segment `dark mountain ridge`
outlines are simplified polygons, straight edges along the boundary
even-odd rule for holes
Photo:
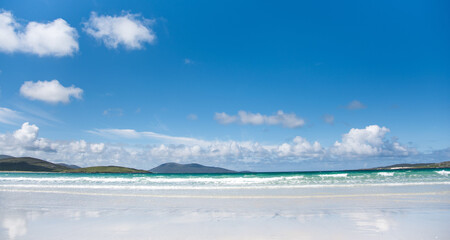
[[[75,165],[71,165],[62,163],[57,164],[46,161],[40,159],[29,157],[12,157],[0,159],[0,171],[14,171],[37,172],[55,172],[78,173],[150,173],[147,171],[130,168],[114,166],[99,166],[93,167],[81,168]]]
[[[21,171],[44,172],[58,172],[70,169],[68,167],[46,161],[40,159],[28,157],[21,157],[17,158],[13,157],[9,158],[0,159],[0,171]]]

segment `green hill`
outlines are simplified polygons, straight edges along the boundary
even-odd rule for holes
[[[76,165],[67,164],[63,163],[56,163],[59,165],[72,169],[75,169],[82,168]]]
[[[94,167],[90,167],[74,169],[65,170],[62,172],[69,173],[150,173],[149,171],[141,170],[130,168],[115,166],[96,166]]]
[[[450,168],[450,161],[444,161],[446,162],[436,163],[428,163],[408,164],[397,164],[389,166],[373,168],[368,170],[385,170],[404,169],[424,169],[443,168]]]
[[[0,171],[22,171],[45,172],[58,172],[70,169],[70,168],[61,165],[38,159],[29,157],[22,157],[16,158],[12,157],[8,158],[0,159]]]
[[[81,168],[75,165],[61,164],[57,164],[46,161],[40,159],[28,157],[20,157],[18,158],[7,156],[7,158],[0,159],[0,171],[18,171],[41,172],[54,172],[77,173],[150,173],[149,171],[141,170],[130,168],[114,166],[101,166]]]

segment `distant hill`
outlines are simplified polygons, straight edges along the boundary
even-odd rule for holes
[[[42,172],[55,172],[78,173],[149,173],[149,171],[141,170],[130,168],[114,166],[100,166],[94,167],[80,168],[79,166],[66,164],[63,163],[57,164],[46,161],[40,159],[28,157],[21,157],[17,158],[8,156],[10,158],[0,158],[0,171],[19,171]],[[0,155],[1,156],[7,156],[5,155]]]
[[[82,168],[76,165],[67,164],[63,163],[56,163],[59,165],[72,169],[75,169]]]
[[[130,168],[115,166],[98,166],[94,167],[90,167],[73,169],[65,170],[62,172],[69,173],[151,173],[151,172],[143,170],[141,170]]]
[[[57,164],[35,158],[27,157],[21,157],[17,158],[11,157],[13,158],[6,158],[0,159],[0,171],[23,171],[46,172],[58,172],[70,169],[70,168]]]
[[[0,155],[0,159],[13,158],[15,158],[13,156],[5,155]]]
[[[450,168],[450,161],[444,161],[446,162],[436,163],[428,163],[408,164],[398,164],[382,167],[372,168],[367,170],[385,170],[404,169],[424,169],[443,168]]]
[[[156,173],[234,173],[235,171],[217,167],[211,167],[193,163],[191,164],[166,163],[164,163],[150,170],[151,172]]]

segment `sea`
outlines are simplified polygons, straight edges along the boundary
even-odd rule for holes
[[[93,174],[71,173],[32,173],[0,172],[0,239],[294,239],[346,239],[350,238],[371,239],[450,239],[450,169],[398,169],[394,170],[316,172],[245,173],[213,174]]]

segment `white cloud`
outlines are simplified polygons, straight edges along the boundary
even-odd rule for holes
[[[278,148],[278,155],[282,157],[288,157],[286,156],[297,157],[320,158],[322,157],[325,152],[325,151],[322,147],[319,142],[316,141],[312,144],[305,139],[305,138],[298,136],[293,139],[293,143],[291,144],[285,143],[281,144]]]
[[[36,81],[38,82],[27,81],[21,86],[20,91],[21,95],[29,99],[34,100],[38,100],[43,101],[49,103],[60,103],[58,102],[66,103],[70,102],[70,96],[81,100],[82,96],[83,90],[74,86],[73,85],[69,87],[65,87],[60,84],[58,80],[53,80],[51,81]]]
[[[120,165],[148,169],[159,164],[170,161],[187,163],[196,162],[204,164],[224,166],[241,166],[245,164],[258,164],[263,165],[268,164],[293,163],[306,160],[322,161],[322,159],[339,161],[340,159],[359,161],[369,160],[375,158],[412,156],[417,153],[415,149],[408,148],[395,141],[386,141],[385,136],[390,130],[376,125],[369,126],[363,129],[352,129],[347,133],[343,135],[342,141],[336,143],[327,149],[318,142],[309,142],[305,138],[298,136],[289,141],[272,145],[251,141],[223,141],[217,140],[209,141],[193,138],[171,136],[150,132],[141,132],[131,129],[105,129],[90,131],[92,133],[109,138],[114,136],[118,139],[128,138],[156,139],[159,143],[143,145],[130,145],[122,143],[90,143],[83,140],[66,141],[43,138],[39,138],[39,129],[36,125],[24,123],[21,128],[12,133],[0,134],[0,153],[15,156],[31,156],[57,162],[64,162],[83,166],[104,165]]]
[[[412,150],[399,144],[398,142],[385,140],[385,135],[390,131],[388,128],[375,125],[370,125],[363,129],[357,129],[353,128],[347,133],[343,135],[341,143],[337,140],[330,150],[331,154],[338,156],[406,156],[412,153]]]
[[[27,122],[26,122],[22,125],[21,129],[16,130],[13,135],[15,139],[16,139],[21,143],[29,143],[35,140],[36,140],[39,128],[35,125],[31,125]]]
[[[281,125],[288,128],[296,128],[301,127],[306,123],[303,119],[298,117],[293,113],[288,114],[283,112],[281,109],[276,114],[272,115],[263,115],[259,113],[254,113],[243,111],[239,111],[236,116],[229,115],[223,112],[221,113],[215,113],[214,119],[221,124],[227,124],[236,123],[243,124],[260,125],[264,124],[269,125]]]
[[[95,162],[95,161],[99,154],[107,148],[103,143],[88,143],[84,140],[72,141],[56,141],[44,138],[39,138],[39,129],[36,125],[26,122],[22,124],[21,128],[11,133],[0,134],[0,152],[6,154],[10,154],[14,156],[32,156],[50,160],[65,160],[70,162],[72,157],[81,160],[86,154],[90,159],[87,160]]]
[[[91,151],[95,153],[99,153],[103,152],[103,151],[105,148],[105,144],[103,143],[98,143],[96,144],[94,143],[90,145]]]
[[[123,45],[126,49],[141,49],[145,43],[153,43],[157,37],[149,26],[155,21],[153,20],[146,19],[137,14],[124,13],[120,16],[98,16],[96,12],[92,12],[89,20],[84,23],[85,27],[84,30],[95,38],[102,41],[109,48],[118,48],[119,45]]]
[[[349,104],[345,106],[346,109],[351,110],[356,110],[368,108],[364,104],[357,100],[354,100],[349,103]]]
[[[194,64],[194,61],[190,60],[192,59],[186,58],[184,60],[184,64],[189,65],[190,64]]]
[[[87,148],[87,142],[83,140],[78,140],[80,141],[73,141],[69,143],[70,147],[71,147],[72,151],[80,153],[82,153],[86,152]]]
[[[0,51],[8,53],[21,52],[36,54],[40,56],[70,56],[79,50],[78,41],[77,42],[78,35],[76,29],[72,27],[64,20],[60,18],[47,23],[29,22],[24,28],[16,22],[11,12],[7,11],[0,11]]]
[[[0,122],[2,123],[14,125],[18,122],[16,121],[22,120],[23,118],[19,112],[6,108],[4,108],[0,107]]]

